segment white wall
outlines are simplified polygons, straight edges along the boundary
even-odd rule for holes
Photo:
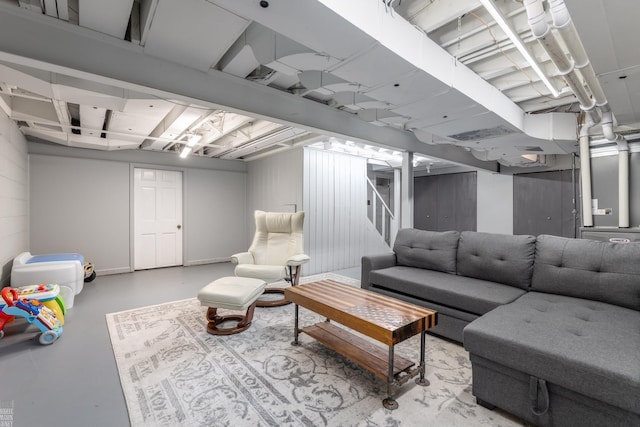
[[[477,231],[506,234],[513,234],[513,175],[506,175],[496,174],[480,170],[477,170]]]
[[[368,252],[367,216],[366,159],[348,155],[309,149],[304,149],[304,198],[303,205],[307,215],[305,222],[305,245],[311,260],[305,271],[306,274],[325,272],[358,266],[361,262],[361,257]]]
[[[28,160],[26,140],[6,114],[0,108],[0,243],[0,266],[2,270],[0,274],[0,287],[9,283],[10,266],[14,257],[21,252],[28,250],[28,238],[29,234],[28,223]]]
[[[32,253],[62,252],[78,252],[93,262],[98,275],[131,271],[131,179],[132,167],[137,166],[160,169],[183,170],[184,218],[184,265],[228,260],[229,255],[246,249],[247,232],[246,221],[246,175],[243,163],[238,171],[169,166],[161,164],[164,157],[170,165],[178,156],[167,155],[161,156],[136,152],[135,157],[138,161],[146,156],[152,163],[126,162],[126,153],[112,154],[90,150],[81,150],[58,147],[54,150],[57,155],[35,153],[30,155],[31,203],[31,240],[30,248]],[[216,166],[215,159],[196,159],[196,163],[205,160]],[[103,157],[97,160],[87,156]],[[104,160],[110,156],[115,160]]]

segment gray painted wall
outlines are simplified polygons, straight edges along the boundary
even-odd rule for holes
[[[610,155],[612,156],[595,157],[591,159],[592,179],[592,195],[593,199],[598,199],[598,208],[612,208],[612,215],[594,215],[593,225],[597,227],[604,226],[618,226],[618,155]],[[630,198],[630,211],[629,218],[631,227],[640,227],[640,153],[630,153],[629,175],[630,177],[630,186],[629,190]]]
[[[477,231],[505,234],[513,234],[513,175],[504,175],[477,170]]]
[[[93,262],[98,275],[131,271],[131,238],[130,234],[132,209],[131,202],[131,174],[134,166],[183,171],[184,219],[184,265],[209,262],[226,261],[231,254],[246,249],[246,223],[241,219],[246,217],[246,176],[244,163],[222,170],[213,169],[220,164],[213,159],[188,159],[182,167],[175,167],[177,155],[165,155],[158,153],[135,152],[135,162],[126,160],[125,152],[104,152],[34,144],[30,160],[31,200],[31,231],[30,247],[32,253],[63,252],[78,252]],[[187,166],[191,164],[203,165],[202,160],[210,160],[208,169]]]
[[[30,190],[31,196],[30,235],[30,249],[33,254],[71,252],[80,253],[88,260],[93,262],[97,273],[121,272],[129,271],[129,176],[130,172],[128,163],[32,154],[30,158]]]
[[[248,162],[247,203],[247,214],[246,219],[249,231],[245,251],[252,240],[255,230],[253,211],[258,210],[277,212],[293,212],[294,206],[299,211],[303,210],[303,148],[297,148],[279,153],[260,159]],[[309,223],[306,217],[305,224]]]
[[[185,260],[186,265],[214,262],[227,261],[232,254],[245,251],[248,232],[246,217],[247,174],[243,172],[237,172],[197,169],[188,169],[184,171],[185,201],[184,231],[185,235]]]
[[[0,109],[0,243],[0,288],[9,283],[10,270],[13,258],[21,252],[28,250],[29,231],[28,222],[29,195],[28,190],[28,166],[27,141],[17,128],[13,121]]]

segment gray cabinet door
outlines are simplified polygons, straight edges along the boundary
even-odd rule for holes
[[[446,231],[451,230],[466,231],[464,230],[475,231],[477,226],[477,180],[475,172],[448,174],[418,177],[414,180],[414,228],[435,231]]]
[[[477,231],[477,176],[476,172],[470,172],[468,173],[462,173],[454,174],[455,196],[455,230],[462,231]]]
[[[571,170],[531,173],[514,175],[513,189],[514,193],[514,234],[527,234],[534,235],[547,234],[568,237],[575,237],[575,227],[573,219],[573,199],[575,195],[572,183]]]
[[[438,222],[437,197],[438,197],[438,176],[424,177],[415,178],[414,183],[414,227],[423,230],[436,230]]]

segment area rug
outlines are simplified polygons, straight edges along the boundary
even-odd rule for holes
[[[426,355],[428,387],[421,387],[411,381],[403,386],[397,398],[399,409],[392,411],[384,409],[381,403],[387,388],[384,381],[303,334],[299,337],[303,345],[296,347],[291,345],[293,334],[293,305],[257,309],[252,326],[243,333],[227,336],[213,336],[205,332],[205,309],[193,298],[180,301],[107,314],[107,324],[132,426],[357,426],[362,427],[389,426],[473,426],[477,425],[512,426],[525,424],[500,411],[489,411],[476,405],[471,394],[471,368],[468,355],[461,346],[427,335]],[[396,345],[396,354],[418,361],[419,356],[419,336]],[[301,326],[323,320],[313,313],[300,309]],[[328,278],[358,286],[358,281],[334,275],[306,278],[303,282]]]

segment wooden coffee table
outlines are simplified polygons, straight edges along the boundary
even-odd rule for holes
[[[303,332],[387,381],[387,398],[382,401],[386,409],[396,409],[399,405],[394,398],[399,388],[411,378],[420,375],[416,383],[423,386],[430,385],[425,378],[425,331],[437,324],[437,312],[365,290],[349,286],[330,280],[324,280],[316,282],[285,288],[285,298],[295,303],[294,345],[299,345],[298,334]],[[394,354],[394,345],[421,333],[420,354],[420,362],[416,368],[414,362]],[[299,329],[299,305],[326,317],[326,321]],[[384,348],[333,324],[329,321],[334,321],[388,346],[388,353]]]

